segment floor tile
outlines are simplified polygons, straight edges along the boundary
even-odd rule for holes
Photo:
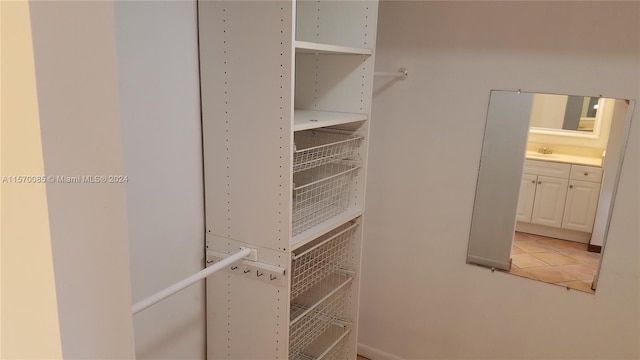
[[[583,243],[569,241],[556,239],[546,238],[548,239],[537,239],[542,245],[557,251],[578,250],[586,251],[588,246],[587,244]]]
[[[561,265],[578,264],[579,262],[575,259],[557,252],[552,252],[548,253],[532,253],[531,255],[547,264],[552,265]]]
[[[599,263],[601,258],[601,254],[583,251],[573,250],[565,251],[564,250],[563,254],[572,258],[582,263]]]
[[[511,254],[514,255],[522,254],[526,253],[525,251],[521,249],[514,245],[512,248]]]
[[[597,272],[597,266],[593,266],[592,264],[575,264],[573,265],[564,265],[556,266],[555,268],[561,271],[571,275],[579,280],[586,281],[592,281]]]
[[[565,286],[574,289],[578,290],[592,293],[595,292],[591,289],[591,285],[581,281],[568,281],[570,282],[565,282],[555,283],[558,285]]]
[[[512,260],[513,264],[522,269],[530,268],[535,267],[542,267],[547,266],[547,264],[534,257],[530,254],[521,254],[517,255],[513,255]]]
[[[509,273],[512,274],[519,276],[536,280],[539,280],[534,276],[528,271],[527,270],[518,268],[512,265],[512,267]]]
[[[514,246],[522,250],[527,253],[542,252],[550,252],[551,250],[550,248],[543,246],[540,242],[536,241],[521,241],[517,243]]]
[[[512,250],[512,267],[509,273],[519,276],[550,283],[557,284],[577,290],[594,293],[591,289],[591,284],[597,271],[601,255],[597,253],[587,252],[587,244],[563,240],[525,233],[515,232]]]
[[[520,232],[515,232],[514,237],[514,242],[525,241],[531,241],[532,239],[525,234]]]
[[[531,268],[526,270],[538,279],[545,282],[553,283],[573,281],[577,279],[570,274],[560,271],[553,267],[539,267],[537,268]]]

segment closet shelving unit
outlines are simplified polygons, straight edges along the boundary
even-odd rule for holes
[[[207,280],[207,350],[209,359],[356,359],[356,350],[360,265],[370,110],[371,104],[377,13],[377,1],[200,1],[198,5],[204,148],[207,263],[214,263],[243,247],[256,248],[257,254]]]

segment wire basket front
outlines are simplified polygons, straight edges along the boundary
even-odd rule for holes
[[[289,359],[295,359],[305,355],[312,355],[311,358],[316,359],[323,353],[331,348],[331,343],[327,337],[334,337],[338,340],[337,336],[348,331],[351,325],[344,320],[348,283],[348,279],[345,286],[344,280],[349,278],[335,276],[333,279],[328,279],[326,286],[319,286],[317,290],[309,294],[309,298],[299,302],[291,302],[291,314],[292,322],[290,326]],[[326,291],[328,286],[334,286],[341,281],[343,285],[332,291],[330,295],[316,304],[309,306],[308,300]]]
[[[354,153],[363,137],[358,135],[350,135],[331,131],[309,130],[294,133],[294,140],[296,148],[294,152],[294,162],[293,169],[294,173],[307,169],[322,165],[337,160],[342,160],[352,158]]]
[[[360,166],[344,163],[330,163],[294,174],[292,232],[294,236],[342,212],[348,208],[353,178]]]
[[[348,325],[342,326],[337,326],[335,325],[328,328],[318,339],[302,352],[298,352],[294,357],[290,357],[290,359],[301,360],[349,360],[347,349],[345,345],[348,341],[348,337],[350,333],[350,328]]]
[[[334,271],[348,268],[348,265],[351,243],[354,238],[357,225],[359,224],[350,222],[333,230],[301,248],[296,250],[293,256],[291,268],[291,298],[294,299],[325,278]]]

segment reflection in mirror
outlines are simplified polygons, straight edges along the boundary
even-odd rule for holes
[[[599,98],[595,97],[547,94],[535,94],[533,98],[533,103],[531,111],[531,121],[530,126],[535,129],[563,130],[589,132],[593,133],[596,127],[596,116],[599,106]]]
[[[595,292],[601,256],[604,247],[633,108],[634,101],[604,98],[505,91],[491,91],[470,233],[467,262],[505,271],[515,275],[587,292]],[[591,129],[592,136],[584,137],[580,129],[580,123]],[[590,124],[583,123],[590,118],[594,121]]]

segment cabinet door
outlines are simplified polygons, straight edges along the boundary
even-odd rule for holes
[[[562,225],[563,228],[591,233],[592,232],[600,191],[600,183],[574,180],[570,180],[567,195]]]
[[[534,204],[531,223],[555,227],[561,227],[563,218],[563,212],[567,193],[568,179],[564,179],[542,176],[538,176],[537,185],[534,200]]]
[[[537,177],[536,175],[524,174],[522,178],[518,202],[517,215],[517,221],[526,222],[531,222],[531,220],[533,209],[535,193],[536,189]]]

